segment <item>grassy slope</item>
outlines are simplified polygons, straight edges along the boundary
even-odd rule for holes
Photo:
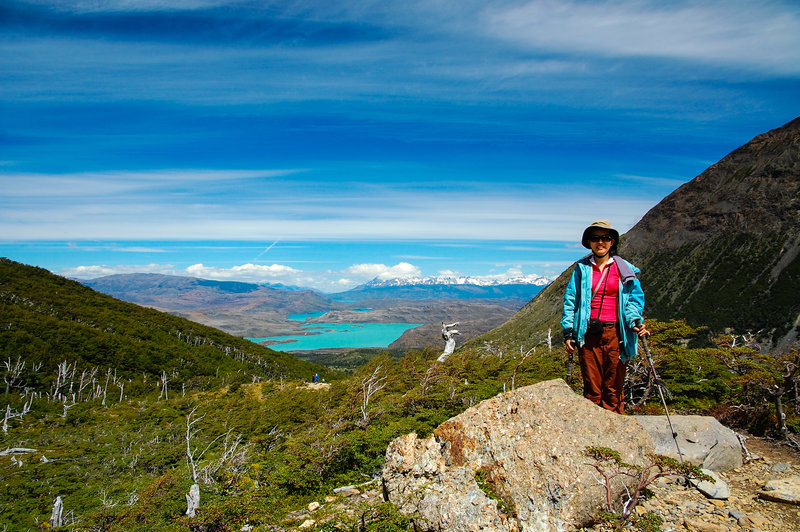
[[[29,367],[36,363],[42,363],[41,375],[50,374],[61,361],[77,362],[79,366],[117,369],[120,376],[128,377],[142,373],[158,375],[166,371],[173,381],[186,381],[193,378],[238,373],[247,373],[261,378],[270,376],[307,377],[321,370],[318,366],[297,359],[291,355],[277,352],[188,320],[114,299],[75,282],[52,274],[44,269],[27,266],[5,259],[0,259],[0,351],[3,359],[22,357]]]

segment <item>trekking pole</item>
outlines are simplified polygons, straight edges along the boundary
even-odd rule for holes
[[[567,370],[567,384],[571,386],[571,380],[573,369],[574,364],[573,359],[574,353],[568,353]]]
[[[666,415],[667,419],[673,439],[676,445],[681,462],[685,461],[677,439],[677,434],[672,425],[663,390],[666,389],[666,385],[658,378],[647,341],[646,336],[640,336],[652,374],[653,378],[658,390]],[[635,324],[638,326],[641,324],[641,320],[636,320]]]

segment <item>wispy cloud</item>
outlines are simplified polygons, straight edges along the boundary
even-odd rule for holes
[[[489,30],[499,38],[505,38],[535,50],[547,50],[562,53],[601,54],[610,57],[634,57],[638,56],[665,57],[710,63],[745,66],[753,70],[793,74],[800,72],[800,6],[795,2],[753,1],[672,2],[667,3],[648,0],[589,2],[569,0],[533,0],[522,4],[490,9]]]
[[[222,171],[202,173],[140,173],[108,176],[104,174],[70,175],[62,181],[56,176],[30,178],[8,175],[3,178],[6,195],[0,201],[0,230],[21,239],[49,239],[56,235],[66,239],[101,240],[136,240],[147,234],[170,240],[212,239],[251,240],[350,238],[410,238],[483,239],[492,238],[566,240],[582,228],[586,221],[607,212],[627,213],[617,224],[628,227],[658,201],[658,194],[640,197],[641,192],[603,183],[601,188],[609,197],[598,205],[595,188],[576,185],[564,190],[512,183],[466,184],[454,190],[430,188],[425,184],[357,183],[334,183],[309,180],[313,172],[303,179],[287,179],[289,172],[250,172]],[[273,180],[277,174],[285,179]]]
[[[750,138],[797,116],[800,78],[800,6],[794,1],[517,0],[438,2],[248,0],[6,0],[0,7],[1,132],[0,137],[0,235],[18,240],[109,240],[136,252],[134,241],[183,240],[237,240],[258,242],[234,263],[194,257],[198,272],[223,278],[276,279],[293,285],[315,275],[341,287],[391,270],[399,259],[442,270],[431,250],[346,259],[325,271],[283,270],[272,266],[310,264],[314,257],[286,261],[269,243],[296,240],[445,240],[450,256],[479,239],[573,241],[589,220],[608,218],[625,231],[665,195]],[[179,261],[179,256],[131,257],[140,264]],[[489,267],[502,268],[526,263],[498,257]],[[386,270],[352,269],[349,262],[384,265]]]
[[[623,174],[617,174],[616,177],[622,180],[631,181],[651,185],[655,185],[661,187],[676,188],[687,182],[685,178],[653,176],[647,176]]]

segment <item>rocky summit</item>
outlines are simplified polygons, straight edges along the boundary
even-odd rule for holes
[[[413,433],[394,440],[387,449],[383,478],[385,496],[405,513],[417,515],[418,525],[425,530],[471,531],[476,530],[553,530],[572,529],[588,524],[604,505],[605,490],[584,451],[592,445],[616,449],[626,463],[643,464],[654,447],[649,434],[635,419],[609,412],[576,395],[562,379],[535,384],[496,396],[468,409],[439,426],[430,437],[421,440]],[[613,482],[613,497],[618,497],[626,487]]]

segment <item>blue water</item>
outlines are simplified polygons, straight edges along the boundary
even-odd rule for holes
[[[279,344],[269,345],[271,349],[278,351],[289,351],[310,350],[332,348],[363,348],[370,347],[381,348],[386,347],[398,338],[407,330],[420,326],[422,324],[390,323],[356,323],[352,324],[330,323],[323,323],[319,324],[311,324],[303,328],[309,332],[304,334],[247,339],[256,342],[271,341],[288,342]]]

